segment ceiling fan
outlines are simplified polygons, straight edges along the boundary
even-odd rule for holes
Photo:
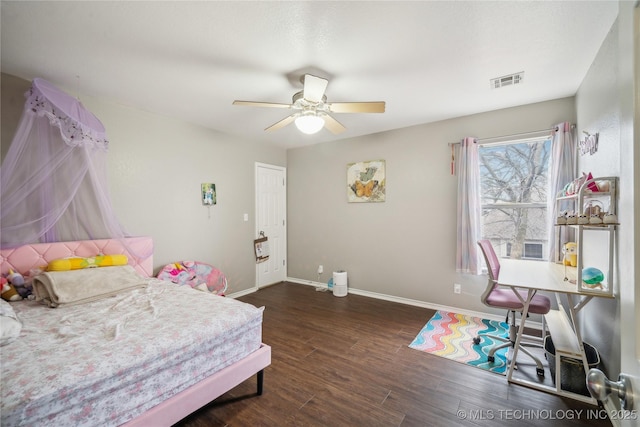
[[[327,103],[325,92],[329,80],[305,73],[301,78],[303,85],[303,90],[293,95],[292,103],[288,104],[264,102],[243,101],[235,100],[232,105],[240,105],[292,109],[296,111],[289,116],[266,128],[266,132],[279,129],[293,122],[302,133],[313,134],[325,127],[334,134],[338,134],[344,131],[345,127],[328,113],[383,113],[385,109],[385,102],[343,102]]]

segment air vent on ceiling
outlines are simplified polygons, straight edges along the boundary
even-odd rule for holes
[[[522,83],[523,79],[524,72],[520,72],[500,77],[496,78],[490,80],[491,88],[495,89],[500,88],[506,86],[514,85]]]

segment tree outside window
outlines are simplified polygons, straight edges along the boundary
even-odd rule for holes
[[[547,200],[548,168],[551,144],[551,138],[542,138],[481,145],[479,149],[480,162],[482,220],[482,237],[491,241],[499,255],[517,259],[527,258],[544,260],[549,242],[547,236]]]

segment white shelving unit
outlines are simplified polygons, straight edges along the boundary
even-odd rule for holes
[[[575,241],[577,248],[577,262],[575,275],[579,291],[585,294],[610,297],[614,295],[613,277],[614,265],[614,242],[617,220],[613,223],[591,224],[557,224],[557,230],[555,242],[556,248],[556,262],[563,263],[562,248],[567,241]],[[596,206],[600,206],[602,214],[612,214],[617,215],[617,199],[618,177],[598,177],[585,181],[576,194],[556,198],[558,210],[568,210],[575,214],[577,223],[579,214],[587,215],[588,221],[590,211]],[[583,281],[583,271],[588,268],[596,268],[603,273],[604,278],[598,285],[588,284]],[[587,189],[591,183],[605,187],[605,191],[592,192]],[[561,230],[564,228],[573,230],[573,240],[569,240]],[[569,209],[560,209],[567,206]]]
[[[576,286],[573,291],[564,294],[567,300],[566,308],[556,292],[557,309],[552,309],[545,317],[545,327],[553,341],[555,352],[555,387],[535,387],[550,391],[556,394],[595,404],[595,399],[562,389],[561,378],[563,358],[577,359],[582,361],[586,377],[589,367],[576,314],[595,296],[612,298],[614,294],[613,278],[614,264],[614,240],[617,223],[585,224],[578,224],[578,215],[586,215],[589,220],[594,207],[599,206],[602,214],[617,214],[618,177],[597,177],[585,181],[577,192],[571,196],[558,197],[556,201],[558,212],[567,211],[575,215],[576,224],[556,224],[555,253],[555,263],[563,264],[562,246],[569,241],[576,242],[576,267],[566,266],[562,269],[565,283],[572,283]],[[583,282],[583,271],[590,267],[598,268],[605,276],[598,286]],[[603,191],[593,192],[588,189],[591,183],[595,183]]]

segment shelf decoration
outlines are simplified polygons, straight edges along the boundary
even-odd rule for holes
[[[585,183],[587,184],[587,190],[590,192],[597,192],[601,191],[600,189],[594,180],[591,171],[587,174],[583,172],[581,176],[566,184],[563,189],[558,196],[561,197],[573,196],[577,194]]]
[[[615,269],[614,263],[615,239],[616,228],[619,224],[616,209],[617,205],[618,177],[593,177],[591,173],[584,174],[565,186],[556,199],[556,209],[558,213],[556,218],[555,247],[555,261],[564,265],[565,281],[577,284],[578,291],[583,294],[613,297],[614,293],[613,273]]]
[[[583,282],[587,287],[592,288],[598,288],[603,289],[602,282],[604,281],[605,277],[602,271],[594,267],[587,267],[582,270],[582,278]]]
[[[568,242],[563,245],[563,263],[565,266],[569,265],[573,267],[577,267],[577,244],[574,242]]]

